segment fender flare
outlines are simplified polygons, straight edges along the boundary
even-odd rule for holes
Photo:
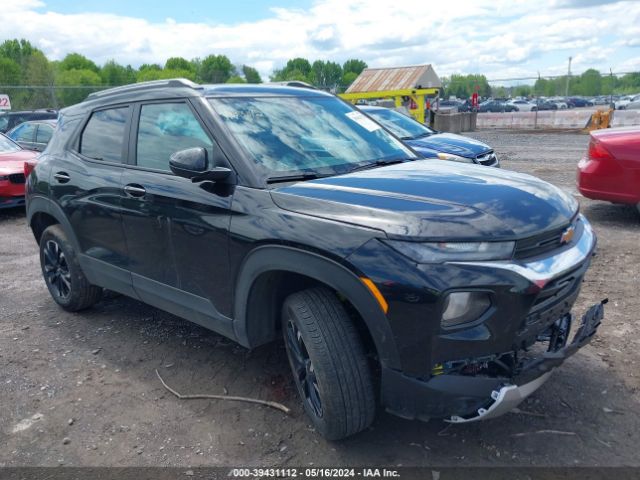
[[[381,364],[390,368],[400,368],[400,362],[394,338],[387,318],[373,295],[355,273],[351,271],[341,264],[318,254],[297,248],[277,245],[260,246],[249,253],[243,262],[236,282],[234,308],[234,330],[239,343],[249,347],[261,343],[251,336],[250,322],[257,320],[249,318],[248,306],[251,299],[252,289],[256,280],[263,274],[276,271],[282,271],[300,274],[314,279],[329,286],[348,299],[364,321],[374,342]]]
[[[29,198],[26,215],[27,224],[31,229],[31,222],[35,214],[40,213],[45,213],[56,219],[63,229],[68,239],[72,244],[76,252],[81,252],[78,240],[69,221],[61,207],[50,199],[42,196],[33,196]]]

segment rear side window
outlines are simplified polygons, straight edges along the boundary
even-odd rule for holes
[[[36,136],[36,143],[48,143],[52,136],[53,132],[53,128],[49,125],[44,124],[40,124],[37,131]]]
[[[154,169],[169,171],[169,158],[171,154],[180,150],[196,147],[202,147],[206,149],[210,159],[212,156],[213,142],[202,128],[190,108],[185,103],[170,103],[166,104],[150,104],[141,106],[137,143],[137,165],[143,167]]]
[[[79,150],[81,154],[89,158],[111,162],[121,163],[125,132],[125,128],[128,117],[129,107],[115,108],[97,111],[93,113],[82,134],[80,141],[80,146]]]

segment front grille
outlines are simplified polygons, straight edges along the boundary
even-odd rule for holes
[[[494,152],[492,151],[488,151],[490,152],[483,153],[483,154],[476,157],[476,162],[483,165],[487,166],[491,166],[497,162],[497,158]]]
[[[571,312],[572,307],[578,296],[586,268],[584,265],[548,283],[540,292],[536,298],[528,314],[524,320],[517,333],[519,340],[525,344],[530,344],[554,322]]]
[[[537,296],[529,313],[535,313],[548,308],[558,303],[571,296],[580,286],[584,272],[581,267],[566,274],[547,283]]]
[[[9,180],[11,183],[18,184],[24,184],[25,182],[25,177],[23,173],[19,173],[15,174],[12,174],[8,175]]]
[[[567,224],[561,227],[530,237],[523,239],[517,241],[514,255],[516,259],[523,259],[535,257],[558,249],[565,245],[562,241],[562,236],[569,226],[573,225],[575,229],[573,239],[569,244],[573,244],[582,235],[584,226],[582,222],[575,221],[571,224]]]

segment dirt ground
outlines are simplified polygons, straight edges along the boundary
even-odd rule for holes
[[[328,443],[312,430],[294,394],[282,345],[276,343],[251,352],[195,325],[126,297],[107,298],[88,311],[73,315],[58,308],[50,298],[41,277],[36,246],[20,209],[0,212],[0,466],[152,466],[292,466],[555,465],[640,465],[639,365],[640,355],[638,331],[640,251],[640,216],[634,210],[578,197],[599,238],[600,251],[587,275],[575,312],[581,314],[590,305],[608,296],[605,320],[595,341],[570,359],[545,385],[514,412],[492,421],[456,426],[433,420],[427,423],[405,421],[380,411],[372,428],[343,442]],[[586,149],[588,136],[574,133],[532,133],[478,132],[471,135],[494,146],[505,168],[533,174],[575,193],[574,174],[577,161]],[[257,405],[211,400],[179,400],[163,389],[154,370],[158,369],[168,384],[182,392],[239,395],[279,401],[291,407],[291,415]]]

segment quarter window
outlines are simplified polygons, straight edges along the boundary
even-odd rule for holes
[[[87,157],[104,161],[120,163],[123,161],[122,157],[125,129],[129,107],[115,108],[97,111],[93,113],[83,132],[80,143],[80,153]]]
[[[141,108],[137,141],[137,166],[160,170],[169,171],[169,159],[172,153],[189,148],[202,147],[207,150],[209,158],[212,159],[213,142],[205,132],[189,107],[183,103],[173,103],[169,104],[155,104],[143,105]]]

